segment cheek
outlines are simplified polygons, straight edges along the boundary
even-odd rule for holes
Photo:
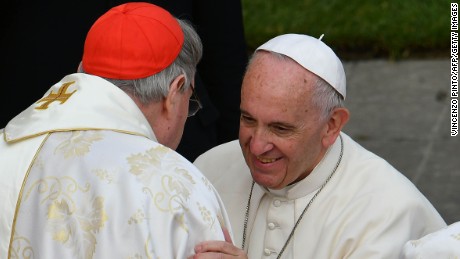
[[[319,142],[317,140],[313,139],[314,140],[310,139],[302,142],[295,151],[295,156],[293,159],[296,166],[300,168],[304,171],[312,171],[318,161],[319,156],[321,151],[321,146]]]
[[[286,139],[282,140],[279,140],[277,144],[277,148],[286,156],[288,161],[288,165],[290,168],[305,167],[305,165],[311,156],[311,144],[308,140],[304,139]]]
[[[241,144],[245,144],[246,143],[250,140],[252,132],[251,129],[240,124],[242,123],[240,121],[239,134],[239,139]]]
[[[251,161],[248,161],[251,152],[250,151],[248,142],[248,138],[243,135],[240,132],[239,140],[239,144],[243,155],[247,163]]]
[[[279,139],[276,141],[274,141],[274,145],[277,150],[288,160],[286,161],[290,167],[294,163],[296,163],[301,159],[302,155],[302,151],[304,151],[299,148],[299,143],[297,143],[284,139]]]

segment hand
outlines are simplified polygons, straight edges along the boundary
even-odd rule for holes
[[[225,241],[207,241],[200,243],[195,246],[195,255],[187,258],[190,259],[208,259],[216,258],[220,259],[231,258],[243,258],[247,259],[247,255],[244,251],[233,245],[233,243],[227,228],[222,228],[225,237]]]
[[[187,259],[209,259],[216,258],[220,259],[233,258],[241,258],[248,259],[247,254],[242,250],[235,246],[231,242],[223,241],[219,241],[213,240],[215,241],[206,241],[199,244],[195,246],[195,254]]]

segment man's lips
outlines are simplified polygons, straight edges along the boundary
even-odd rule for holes
[[[256,158],[259,162],[263,164],[267,164],[272,163],[277,161],[282,158],[271,158],[259,156],[256,156]]]

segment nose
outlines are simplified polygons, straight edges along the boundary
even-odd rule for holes
[[[259,156],[273,149],[274,146],[272,142],[268,132],[262,129],[256,129],[253,133],[251,137],[250,144],[250,150],[254,155]]]

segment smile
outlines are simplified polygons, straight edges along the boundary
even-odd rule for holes
[[[257,158],[260,162],[264,164],[271,163],[272,163],[282,158],[266,158],[259,156],[257,156]]]

